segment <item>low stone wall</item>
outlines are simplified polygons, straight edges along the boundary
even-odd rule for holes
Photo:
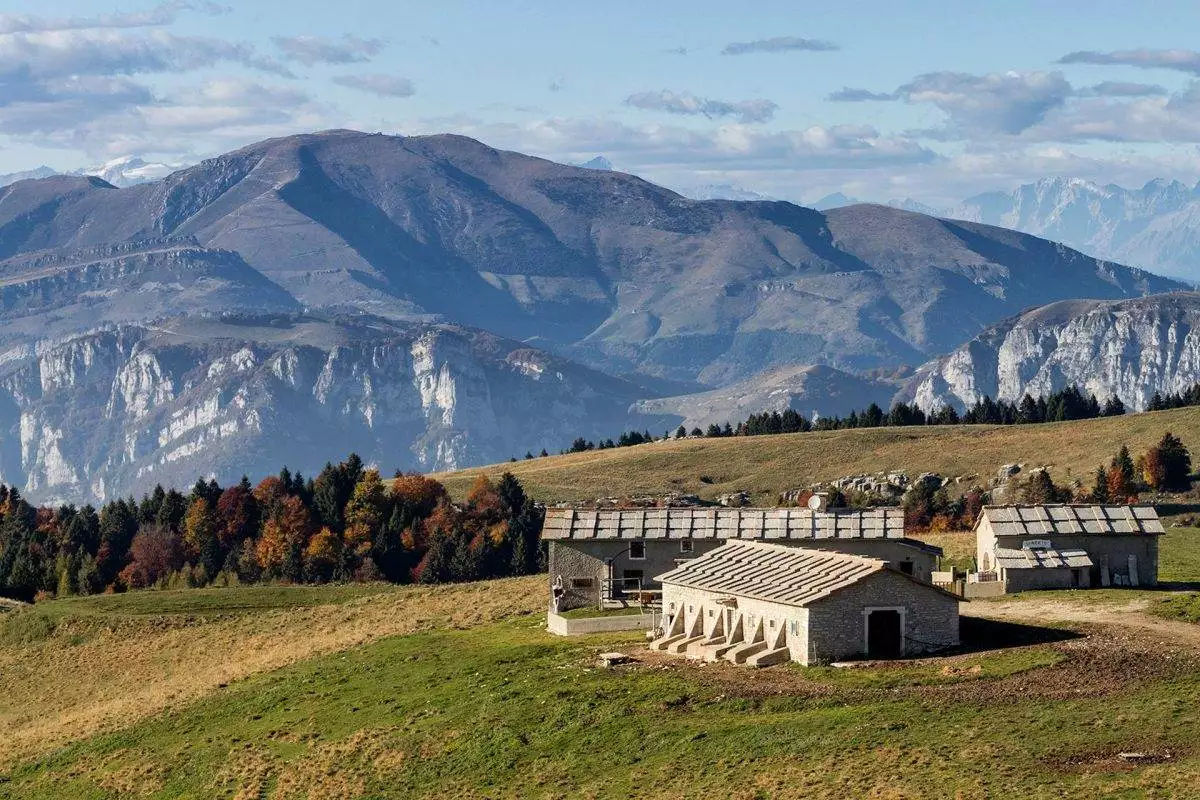
[[[661,622],[661,613],[652,613],[602,616],[585,618],[567,618],[555,613],[548,613],[547,627],[550,632],[562,636],[569,636],[637,630],[651,630],[657,628]]]
[[[965,584],[965,599],[971,599],[992,598],[1001,596],[1006,594],[1006,588],[1004,582],[1000,581],[988,581],[986,582],[969,582]]]

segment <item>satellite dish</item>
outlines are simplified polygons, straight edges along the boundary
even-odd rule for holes
[[[814,511],[821,511],[825,510],[827,499],[824,494],[814,494],[808,499],[807,504],[808,508]]]

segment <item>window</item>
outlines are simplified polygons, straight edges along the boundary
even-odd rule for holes
[[[633,541],[629,547],[629,556],[631,560],[644,560],[646,557],[646,543],[643,541]]]
[[[570,587],[573,589],[590,589],[594,587],[594,579],[589,577],[584,578],[570,578]]]
[[[623,571],[623,580],[631,582],[634,580],[641,580],[644,574],[642,570],[635,570],[627,569]]]
[[[907,575],[914,575],[914,567],[913,562],[909,561],[904,561],[899,564],[899,568],[901,572]]]
[[[680,554],[689,554],[693,552],[693,541],[689,539],[685,539],[680,541]]]
[[[709,618],[715,617],[714,616],[714,611],[710,608],[707,613]]]
[[[776,622],[774,619],[770,619],[768,623],[769,624],[769,628],[774,629],[776,626]]]

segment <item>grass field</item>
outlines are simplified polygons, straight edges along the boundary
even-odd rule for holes
[[[438,629],[384,639],[341,653],[325,655],[222,687],[140,723],[91,737],[11,768],[0,785],[0,796],[15,798],[187,797],[302,798],[727,796],[745,798],[810,797],[1184,797],[1200,780],[1200,681],[1194,660],[1160,660],[1121,688],[1102,675],[1071,672],[1071,645],[1042,645],[898,667],[843,670],[784,667],[756,673],[730,666],[695,667],[654,660],[610,670],[595,667],[596,653],[613,649],[640,652],[632,635],[565,640],[548,637],[536,616],[517,617],[464,629]],[[1140,751],[1161,762],[1132,767],[1115,760],[1117,752]],[[1077,684],[1060,691],[1073,674]]]
[[[697,666],[645,651],[637,632],[564,640],[545,633],[543,577],[436,588],[384,586],[265,587],[142,593],[51,601],[0,617],[0,798],[301,798],[729,796],[739,798],[860,797],[1189,797],[1200,778],[1200,630],[1177,621],[1195,635],[1172,642],[1171,630],[1045,621],[1049,627],[967,618],[963,637],[981,650],[947,658],[840,669],[785,666],[756,672],[730,665]],[[1070,604],[1073,609],[1140,603],[1169,619],[1194,619],[1196,596],[1110,589],[1096,592],[1030,593],[1005,599],[1006,614]],[[1163,542],[1163,573],[1195,582],[1200,530],[1173,528]],[[598,668],[597,653],[616,649],[635,655],[637,663],[612,669]],[[1127,751],[1147,756],[1132,764],[1117,757]],[[971,603],[985,618],[996,603]]]
[[[903,469],[909,473],[934,472],[950,476],[982,476],[985,483],[1002,464],[1048,465],[1057,481],[1079,476],[1089,483],[1096,466],[1107,462],[1123,443],[1137,455],[1170,430],[1200,452],[1200,407],[1109,418],[1028,426],[968,426],[887,428],[721,439],[683,440],[529,460],[435,475],[457,496],[463,496],[475,476],[482,472],[494,477],[508,469],[518,476],[533,497],[547,502],[592,500],[603,497],[654,496],[674,491],[697,494],[708,499],[739,489],[750,492],[758,503],[772,504],[782,491],[848,475]]]

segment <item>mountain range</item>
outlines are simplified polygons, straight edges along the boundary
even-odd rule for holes
[[[47,166],[41,166],[31,170],[0,175],[0,188],[22,180],[46,178],[61,174],[80,176],[95,176],[116,187],[125,187],[160,179],[177,170],[179,166],[147,161],[135,156],[126,156],[110,160],[97,166],[61,173]]]
[[[794,404],[808,413],[840,413],[842,400],[895,389],[863,374],[912,367],[956,348],[988,326],[1035,306],[1078,297],[1117,300],[1187,288],[1180,282],[1088,256],[1033,236],[978,223],[950,221],[885,206],[860,205],[822,212],[778,201],[693,200],[623,172],[565,166],[450,135],[403,137],[330,130],[261,142],[146,183],[120,188],[98,177],[61,176],[19,181],[0,190],[0,392],[3,479],[31,487],[38,499],[100,499],[207,471],[232,480],[263,463],[310,470],[354,444],[367,459],[407,468],[435,469],[469,465],[630,427],[661,429],[706,415],[729,418],[741,397]],[[456,341],[436,367],[421,366],[416,342]],[[273,365],[304,352],[302,377],[288,384]],[[245,350],[246,375],[217,364]],[[286,439],[289,430],[310,430],[308,449]],[[176,418],[197,421],[176,441]],[[269,409],[280,409],[277,428],[266,424]]]
[[[909,199],[888,201],[890,206],[944,218],[972,221],[1004,227],[1060,242],[1095,257],[1139,267],[1196,284],[1200,282],[1200,184],[1193,187],[1177,181],[1154,179],[1137,189],[1067,177],[1050,177],[1019,186],[1011,192],[991,191],[975,195],[950,208],[937,209]],[[829,210],[861,203],[857,199],[835,192],[816,201],[814,208]]]

